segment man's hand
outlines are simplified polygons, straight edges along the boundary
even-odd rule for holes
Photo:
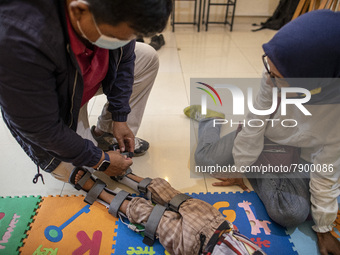
[[[322,255],[326,255],[331,254],[336,255],[340,255],[340,242],[329,232],[325,232],[327,233],[317,233],[318,243],[319,250],[321,254]]]
[[[134,140],[135,136],[134,135],[128,126],[126,122],[114,122],[113,125],[113,134],[114,136],[117,140],[119,147],[122,152],[128,151],[130,152],[134,152],[134,149],[135,145]]]
[[[119,150],[115,151],[111,151],[105,152],[109,155],[110,159],[110,166],[103,172],[109,176],[118,176],[123,175],[126,171],[132,164],[133,163],[131,158],[129,158],[125,155],[121,155]]]
[[[216,178],[222,182],[216,182],[211,185],[216,186],[232,186],[236,185],[240,187],[245,191],[250,192],[250,191],[246,185],[244,183],[243,179],[243,175],[241,174],[236,174],[236,173],[232,175],[234,177],[232,178]]]

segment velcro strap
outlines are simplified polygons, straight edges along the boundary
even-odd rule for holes
[[[106,186],[106,184],[102,181],[99,179],[97,179],[94,185],[87,194],[84,200],[85,202],[90,204],[92,205],[96,200],[102,191]]]
[[[205,247],[204,253],[205,251],[206,253],[207,254],[212,253],[214,248],[218,241],[220,237],[221,233],[221,231],[231,229],[230,224],[226,221],[225,221],[217,228],[212,236]]]
[[[113,179],[116,179],[117,181],[122,180],[126,175],[127,177],[127,175],[132,173],[132,169],[130,168],[129,167],[123,175],[113,177]]]
[[[77,183],[76,185],[75,183],[75,187],[77,190],[81,190],[85,183],[91,178],[92,175],[89,171],[85,173]],[[82,171],[84,171],[83,169]]]
[[[146,178],[144,179],[138,184],[138,188],[139,192],[144,193],[148,192],[147,191],[147,188],[150,183],[151,183],[152,179],[150,178]]]
[[[179,209],[182,203],[183,203],[187,200],[193,198],[185,194],[179,194],[177,195],[171,199],[171,200],[168,205],[169,209],[173,211],[178,212]]]
[[[117,218],[118,217],[118,213],[119,209],[124,201],[130,194],[127,192],[123,190],[121,190],[116,196],[115,194],[115,198],[111,201],[108,212],[112,215]]]
[[[147,222],[145,227],[143,243],[149,246],[152,246],[155,240],[156,231],[160,221],[164,213],[167,208],[161,205],[157,204],[152,211]]]

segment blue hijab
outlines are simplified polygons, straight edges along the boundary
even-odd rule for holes
[[[263,49],[278,70],[292,87],[300,87],[305,88],[311,91],[312,97],[308,104],[321,104],[340,103],[340,12],[335,12],[328,10],[317,10],[305,14],[290,22],[280,29],[272,39],[267,43],[263,45]]]

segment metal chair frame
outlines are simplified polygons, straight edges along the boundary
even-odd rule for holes
[[[182,1],[186,1],[190,2],[194,1],[195,2],[194,13],[194,17],[192,22],[175,22],[175,4],[176,0],[173,0],[173,10],[171,15],[171,19],[172,31],[173,33],[175,30],[175,25],[178,24],[190,24],[197,25],[197,29],[198,33],[200,31],[201,19],[201,10],[202,0],[180,0]],[[199,3],[198,12],[198,20],[196,23],[197,15],[197,6]]]
[[[233,29],[234,20],[236,4],[237,0],[226,0],[226,2],[224,3],[220,3],[212,2],[212,0],[208,0],[207,13],[207,19],[205,23],[204,19],[206,3],[206,0],[204,0],[203,9],[203,16],[202,20],[206,27],[206,31],[208,31],[208,24],[219,24],[230,25],[230,31],[234,30]],[[223,22],[209,21],[210,13],[210,6],[226,6],[226,10],[225,19]],[[232,7],[233,9],[230,22],[228,21],[229,11],[229,7]]]

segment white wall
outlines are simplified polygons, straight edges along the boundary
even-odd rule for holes
[[[235,16],[271,16],[275,10],[280,0],[237,0]],[[176,22],[183,22],[192,21],[193,17],[194,3],[193,1],[182,1],[178,0],[175,2],[175,6]],[[211,20],[217,20],[224,19],[225,11],[226,7],[222,6],[211,6],[210,14]],[[226,0],[212,0],[215,2],[226,2]],[[202,6],[204,1],[202,0]],[[207,4],[208,0],[206,0]]]
[[[271,16],[275,10],[278,5],[279,1],[280,0],[237,0],[236,9],[236,14],[234,15],[243,16]]]

